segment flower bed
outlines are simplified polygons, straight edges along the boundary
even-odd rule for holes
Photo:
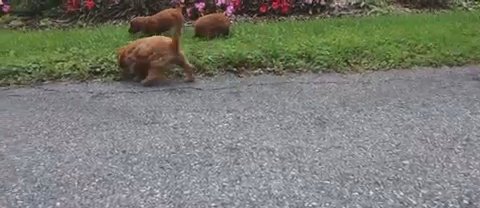
[[[6,14],[10,12],[10,5],[8,0],[0,0],[0,14]]]
[[[111,19],[117,19],[124,16],[145,15],[149,15],[164,9],[175,5],[182,4],[186,6],[185,13],[189,19],[195,19],[203,15],[214,12],[224,12],[227,16],[244,15],[252,15],[256,16],[265,15],[279,15],[286,16],[295,13],[307,13],[311,14],[324,11],[332,8],[344,6],[347,4],[341,4],[332,0],[173,0],[166,3],[162,3],[157,1],[113,0],[66,0],[64,7],[65,13],[70,14],[95,13],[104,13],[108,11],[116,11],[123,14],[112,14]]]

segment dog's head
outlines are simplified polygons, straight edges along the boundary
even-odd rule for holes
[[[137,17],[133,18],[130,22],[130,26],[128,31],[129,33],[134,34],[141,31],[142,27],[142,26],[144,19],[143,17]]]

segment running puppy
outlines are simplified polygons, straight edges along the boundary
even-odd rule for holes
[[[177,25],[183,25],[184,21],[184,17],[182,11],[183,6],[178,6],[175,8],[171,8],[163,10],[151,16],[142,16],[133,18],[130,22],[129,33],[133,34],[141,32],[147,35],[159,35],[169,30],[173,27]]]
[[[212,39],[221,36],[225,36],[229,35],[230,27],[230,20],[222,13],[213,13],[200,17],[194,24],[194,37],[199,37],[203,38]]]
[[[175,32],[172,38],[164,36],[154,36],[138,39],[119,49],[118,52],[118,63],[121,70],[121,75],[123,79],[128,79],[133,77],[136,82],[141,80],[141,84],[145,86],[149,86],[153,85],[155,81],[160,81],[166,79],[164,72],[168,69],[170,65],[179,65],[184,69],[185,79],[186,82],[194,82],[193,70],[194,66],[189,63],[189,62],[180,48],[180,36],[183,23],[175,24]],[[180,18],[177,15],[176,18]]]

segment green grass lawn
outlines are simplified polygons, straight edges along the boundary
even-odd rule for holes
[[[398,15],[374,17],[325,19],[300,22],[294,21],[255,24],[245,23],[234,25],[230,38],[205,41],[192,38],[192,28],[187,28],[183,36],[182,46],[191,62],[197,67],[198,73],[211,74],[234,68],[244,68],[251,71],[260,68],[273,68],[279,71],[295,71],[299,70],[343,72],[347,71],[380,70],[418,66],[429,66],[475,64],[480,62],[480,12],[452,12],[437,14]],[[102,25],[97,27],[62,30],[23,31],[0,30],[0,84],[25,83],[46,80],[70,79],[113,78],[117,75],[115,53],[116,49],[133,39],[127,32],[127,26]]]

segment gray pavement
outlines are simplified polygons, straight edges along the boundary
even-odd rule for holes
[[[211,79],[202,79],[193,84],[175,83],[152,88],[144,88],[131,83],[92,83],[71,84],[61,83],[30,87],[0,88],[0,207],[66,207],[294,207],[461,207],[480,208],[480,68],[471,66],[463,68],[407,70],[348,75],[331,74],[317,75],[261,76],[239,79],[226,75]]]

